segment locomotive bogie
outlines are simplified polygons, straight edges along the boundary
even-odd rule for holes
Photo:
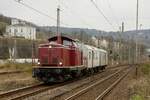
[[[78,67],[66,68],[62,68],[54,67],[48,68],[50,67],[45,68],[41,67],[35,68],[33,68],[33,77],[37,78],[39,81],[42,81],[46,83],[53,82],[62,82],[69,79],[74,78],[76,78],[83,74],[82,71],[84,70],[83,66],[76,66]]]

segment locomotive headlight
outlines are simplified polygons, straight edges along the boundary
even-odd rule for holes
[[[62,62],[59,62],[59,65],[62,65]]]
[[[52,46],[49,46],[49,48],[52,48]]]
[[[40,65],[40,62],[36,63],[39,65]]]

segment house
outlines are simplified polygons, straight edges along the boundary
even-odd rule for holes
[[[108,46],[109,42],[104,38],[98,38],[94,36],[92,38],[93,43],[94,41],[95,46],[102,48],[106,48],[104,49],[108,48]]]
[[[36,28],[30,24],[29,24],[24,21],[23,21],[16,19],[12,19],[11,21],[11,25],[7,26],[6,28],[6,32],[9,37],[21,37],[27,39],[32,39],[33,40],[34,39],[35,41],[36,37]]]

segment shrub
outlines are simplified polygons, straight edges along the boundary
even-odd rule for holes
[[[144,73],[146,75],[150,76],[150,64],[144,64],[141,68],[142,73]]]
[[[135,96],[134,94],[131,98],[131,100],[143,100],[145,99],[141,96],[136,94]]]

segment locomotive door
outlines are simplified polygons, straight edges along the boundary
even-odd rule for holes
[[[88,57],[89,55],[88,60],[88,67],[91,68],[93,67],[93,53],[91,49],[89,52],[89,53]]]
[[[99,66],[101,66],[101,53],[99,51]]]
[[[92,50],[92,61],[91,59],[92,63],[92,67],[94,67],[94,52]]]

